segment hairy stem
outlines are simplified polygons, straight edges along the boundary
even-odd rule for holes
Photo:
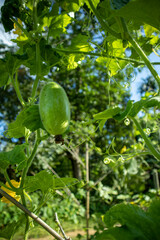
[[[40,52],[39,45],[39,41],[37,41],[36,44],[36,78],[33,85],[32,92],[32,96],[31,94],[32,98],[35,98],[38,85],[40,77],[39,78],[40,74]]]
[[[28,157],[27,165],[24,169],[22,173],[21,183],[20,184],[20,188],[23,188],[25,179],[27,175],[28,170],[35,156],[38,146],[40,142],[40,140],[38,139],[36,139],[34,147],[32,152],[29,158]],[[26,213],[26,219],[25,234],[25,240],[29,239],[28,238],[29,224],[29,222],[28,216]],[[23,205],[26,206],[26,203],[24,193],[24,189],[22,193],[21,192],[21,197]]]
[[[25,213],[26,219],[25,232],[24,240],[27,240],[28,238],[29,224],[29,218],[27,213]],[[26,207],[26,202],[23,190],[21,194],[21,199],[24,206]]]
[[[22,175],[21,183],[20,187],[23,187],[24,183],[28,170],[31,165],[36,153],[38,147],[40,143],[40,140],[38,139],[36,139],[34,147],[32,152],[29,158],[28,157],[27,165],[24,169]]]
[[[39,37],[37,30],[37,26],[38,22],[37,17],[37,2],[38,1],[34,0],[33,7],[33,12],[34,26],[35,34],[36,50],[36,78],[33,85],[32,92],[32,98],[35,98],[38,85],[40,76],[41,69],[40,62],[40,55],[39,40],[40,40]]]
[[[131,118],[139,131],[147,146],[154,157],[158,160],[160,160],[160,153],[156,150],[152,144],[152,143],[143,130],[141,126],[137,120],[135,119],[137,118],[132,117]]]

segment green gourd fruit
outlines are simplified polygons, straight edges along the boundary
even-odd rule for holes
[[[64,133],[67,129],[69,125],[70,119],[70,104],[67,96],[65,91],[60,85],[55,82],[48,82],[42,89],[40,93],[39,103],[39,107],[40,117],[44,127],[47,131],[49,133],[53,135],[60,135]]]

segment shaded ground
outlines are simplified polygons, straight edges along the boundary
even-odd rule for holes
[[[69,232],[66,234],[67,236],[72,238],[73,240],[74,238],[75,237],[79,234],[81,235],[85,235],[87,233],[85,231],[81,230],[77,230],[75,231]],[[46,236],[48,237],[38,238],[29,238],[29,240],[53,240],[53,237],[51,236]],[[96,231],[91,229],[89,232],[91,235],[95,233],[95,232]]]

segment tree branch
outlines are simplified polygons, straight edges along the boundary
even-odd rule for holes
[[[66,236],[66,235],[59,220],[58,217],[57,213],[55,213],[55,221],[60,229],[61,232],[65,239],[66,240],[71,240],[71,238]]]
[[[81,159],[79,158],[78,154],[76,152],[73,148],[72,146],[70,148],[66,146],[65,147],[69,153],[70,152],[73,157],[83,166],[83,168],[85,168],[85,166]],[[69,145],[69,143],[68,140],[65,140],[67,144]],[[71,149],[70,149],[71,148]]]

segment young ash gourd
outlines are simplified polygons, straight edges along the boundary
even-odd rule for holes
[[[70,104],[68,98],[64,89],[58,84],[54,82],[48,82],[42,89],[40,94],[39,103],[39,109],[41,120],[47,132],[53,135],[60,135],[64,133],[67,129],[69,125],[70,119]]]

